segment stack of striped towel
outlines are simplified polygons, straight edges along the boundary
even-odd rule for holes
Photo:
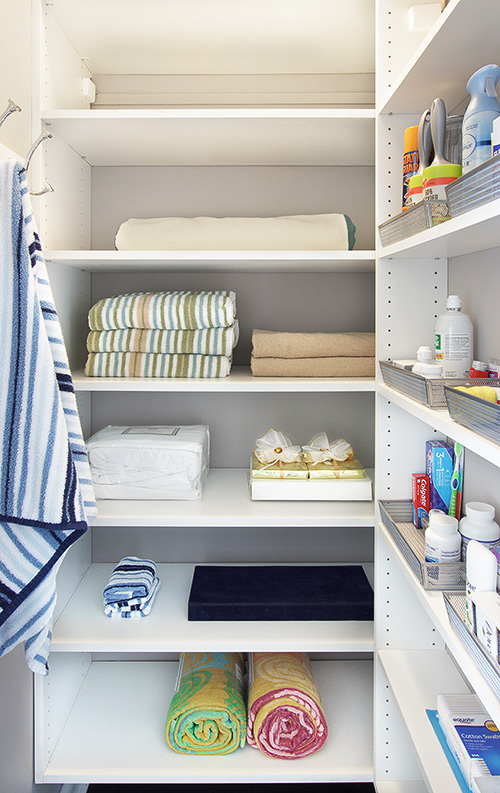
[[[105,614],[109,617],[128,618],[139,618],[147,616],[150,612],[160,584],[160,580],[156,574],[157,570],[156,565],[152,560],[139,558],[134,556],[129,556],[121,559],[114,569],[110,578],[103,592]]]
[[[90,332],[87,339],[88,356],[85,368],[86,376],[123,377],[218,378],[227,376],[230,372],[233,351],[239,335],[234,291],[172,291],[130,293],[102,299],[93,306],[89,313]]]

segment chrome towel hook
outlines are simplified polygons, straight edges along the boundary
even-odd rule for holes
[[[38,146],[46,139],[52,138],[52,134],[45,130],[42,131],[38,138],[32,145],[25,160],[24,167],[27,172],[33,155]],[[53,188],[47,181],[45,186],[42,190],[38,191],[34,191],[30,189],[30,194],[39,196],[44,194],[48,192],[53,192]]]
[[[0,127],[9,115],[14,112],[21,112],[21,108],[12,101],[14,100],[9,99],[7,107],[0,117]]]

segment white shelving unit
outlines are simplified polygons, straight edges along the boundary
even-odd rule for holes
[[[375,248],[372,228],[375,146],[373,0],[353,0],[345,9],[325,0],[224,3],[192,3],[187,21],[183,2],[147,0],[141,4],[68,0],[55,4],[38,0],[34,4],[35,44],[40,56],[38,109],[41,123],[52,135],[34,179],[48,179],[55,191],[39,200],[39,225],[86,436],[108,423],[206,423],[210,424],[212,465],[201,502],[100,501],[93,531],[69,554],[58,576],[58,615],[54,627],[49,677],[36,680],[35,756],[37,782],[66,784],[147,782],[324,782],[373,780],[373,622],[193,623],[186,619],[187,602],[194,563],[211,563],[362,564],[373,581],[374,502],[252,502],[248,494],[248,463],[255,438],[276,424],[303,445],[320,429],[350,438],[360,458],[370,467],[374,452],[375,378],[253,378],[248,367],[252,328],[374,331]],[[309,651],[331,730],[327,748],[296,764],[273,761],[248,747],[223,758],[183,757],[169,750],[164,737],[165,718],[173,688],[180,651],[250,650],[259,649]],[[240,336],[231,375],[221,380],[87,378],[83,373],[87,312],[100,296],[139,289],[162,289],[171,288],[231,288],[236,291]],[[334,210],[355,216],[357,243],[353,251],[198,251],[124,252],[112,250],[116,219],[143,215],[152,197],[172,215],[218,214],[281,215]],[[115,563],[126,553],[147,554],[158,562],[162,583],[153,611],[147,620],[115,622],[103,616],[102,590]],[[99,95],[92,108],[81,92],[81,79],[91,77]],[[134,720],[133,739],[125,719],[123,691]],[[122,725],[109,734],[109,714]],[[359,50],[347,42],[355,34]]]
[[[425,709],[435,709],[437,693],[475,691],[497,723],[500,718],[500,703],[484,672],[451,627],[442,594],[423,590],[382,522],[376,526],[375,582],[378,605],[375,620],[375,783],[379,793],[398,791],[456,791],[460,790],[427,717]],[[417,123],[421,114],[437,95],[443,98],[450,113],[462,112],[467,95],[465,85],[471,73],[486,63],[499,61],[500,48],[491,28],[498,22],[498,7],[493,1],[452,0],[422,41],[415,41],[407,23],[410,4],[379,0],[377,36],[380,52],[376,68],[378,85],[377,225],[401,211],[400,161],[404,128]],[[490,321],[491,301],[489,295],[499,283],[490,263],[496,259],[500,240],[500,205],[498,200],[385,248],[377,241],[377,282],[378,358],[385,360],[412,356],[420,344],[432,344],[435,317],[443,311],[446,293],[460,294],[475,326],[475,357],[487,356],[497,343],[497,321]],[[425,439],[450,437],[466,447],[464,501],[476,499],[493,503],[498,511],[497,485],[500,465],[499,446],[454,422],[445,409],[432,410],[385,386],[379,372],[377,380],[377,496],[383,500],[411,498],[410,473],[424,470]]]
[[[52,133],[31,173],[33,181],[48,179],[55,189],[37,203],[40,230],[67,345],[86,436],[107,423],[144,423],[210,421],[213,463],[202,502],[100,502],[97,523],[62,565],[49,677],[36,680],[35,746],[37,782],[60,784],[151,782],[298,782],[374,781],[379,793],[458,793],[458,787],[426,714],[440,691],[475,690],[498,723],[500,703],[482,672],[450,627],[442,595],[423,590],[376,514],[374,502],[266,503],[249,500],[247,464],[253,438],[275,424],[303,444],[320,428],[355,438],[368,462],[374,456],[377,498],[409,498],[411,472],[422,469],[424,440],[447,436],[466,446],[465,497],[499,504],[500,447],[453,422],[445,410],[432,410],[392,390],[377,378],[253,378],[247,366],[254,316],[285,329],[374,330],[376,313],[378,359],[410,357],[420,344],[432,344],[434,324],[449,291],[460,294],[476,328],[476,356],[500,355],[496,259],[500,244],[500,199],[384,249],[371,229],[374,166],[376,171],[375,224],[400,212],[402,134],[439,95],[452,113],[461,111],[467,79],[476,68],[500,59],[497,31],[500,13],[496,0],[451,0],[429,32],[412,30],[407,21],[411,0],[354,0],[350,3],[269,0],[238,4],[238,14],[224,3],[193,3],[187,25],[184,3],[170,0],[159,14],[157,2],[143,0],[139,16],[132,0],[62,0],[56,4],[34,0],[33,13],[37,119]],[[331,730],[327,746],[316,755],[294,764],[274,761],[249,748],[222,758],[183,757],[169,751],[162,733],[175,677],[177,655],[184,650],[274,649],[310,651]],[[85,317],[100,296],[141,288],[169,288],[236,288],[242,335],[229,378],[207,381],[86,378],[83,374]],[[308,563],[362,563],[376,584],[376,623],[192,623],[186,619],[187,596],[195,563],[254,563],[267,555],[270,563],[300,564],[308,542]],[[346,200],[363,243],[350,252],[254,251],[119,252],[111,249],[116,219],[141,215],[149,183],[159,212],[179,206],[179,214],[220,212],[282,214],[344,210]],[[145,549],[159,561],[162,584],[153,613],[139,624],[111,623],[102,613],[99,593],[120,556]],[[91,77],[99,92],[93,108],[81,93],[81,79]],[[128,716],[132,710],[136,727],[131,741]],[[370,75],[377,73],[377,109]],[[227,13],[224,37],[216,22]],[[378,58],[374,71],[374,24]]]

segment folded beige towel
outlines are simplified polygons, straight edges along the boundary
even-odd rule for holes
[[[258,358],[299,358],[358,357],[370,357],[375,356],[375,334],[367,332],[326,333],[318,332],[289,332],[271,331],[256,329],[252,333],[253,357]]]
[[[253,376],[267,377],[375,377],[375,357],[343,357],[339,356],[299,358],[282,358],[276,357],[258,358],[251,355],[251,369]]]
[[[115,247],[119,250],[350,250],[354,247],[355,228],[349,217],[339,213],[320,214],[273,217],[208,217],[131,218],[120,225],[115,237]]]

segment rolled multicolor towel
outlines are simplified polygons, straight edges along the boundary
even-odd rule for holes
[[[314,753],[322,747],[326,739],[328,730],[320,699],[307,654],[298,652],[278,653],[257,652],[249,655],[249,683],[247,737],[248,744],[270,756],[285,759],[297,759]]]
[[[177,688],[169,705],[166,724],[166,736],[169,746],[176,752],[190,754],[227,754],[245,745],[246,712],[243,694],[244,656],[240,653],[186,653],[181,656]]]

